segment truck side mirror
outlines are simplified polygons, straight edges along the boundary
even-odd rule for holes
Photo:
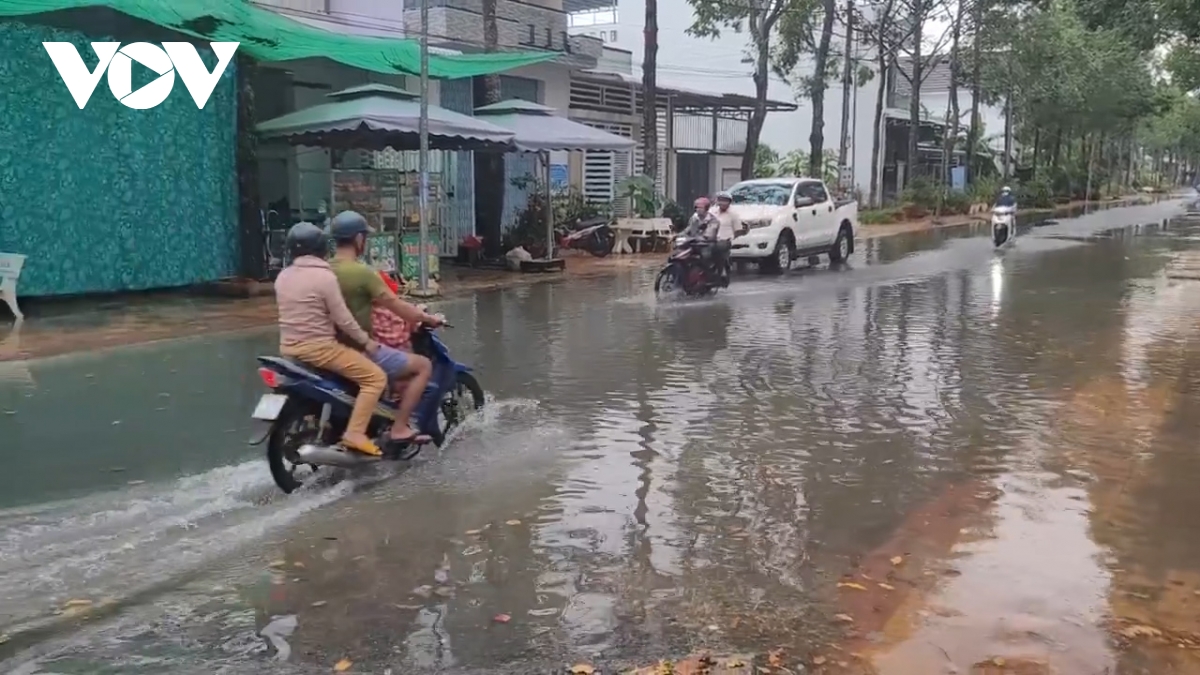
[[[814,204],[813,198],[809,197],[797,195],[795,198],[794,203],[795,207],[800,208],[811,206]]]

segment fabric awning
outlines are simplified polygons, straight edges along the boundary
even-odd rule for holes
[[[327,58],[349,66],[375,72],[416,74],[420,72],[419,40],[343,34],[314,27],[255,5],[247,0],[2,0],[0,4],[0,16],[15,17],[91,7],[104,7],[205,41],[240,42],[239,51],[261,61],[276,62],[308,58]],[[552,52],[502,52],[456,55],[429,55],[429,76],[440,79],[454,79],[499,73],[523,66],[555,59],[559,55]]]
[[[296,145],[350,149],[381,150],[388,147],[398,150],[416,150],[419,146],[418,130],[420,102],[415,94],[393,87],[380,84],[368,84],[327,95],[332,100],[259,123],[256,130],[264,138],[284,138]],[[488,150],[505,151],[513,149],[514,132],[484,120],[465,115],[436,106],[429,106],[429,135],[431,149],[456,150]]]
[[[631,149],[637,144],[632,140],[555,115],[555,109],[529,102],[515,99],[477,108],[475,112],[478,118],[512,131],[515,135],[514,144],[518,150],[530,152],[565,150],[623,151]]]

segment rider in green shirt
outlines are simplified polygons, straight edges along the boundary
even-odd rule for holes
[[[333,218],[330,224],[330,233],[336,244],[336,251],[330,264],[336,276],[347,306],[361,327],[372,334],[371,310],[375,303],[391,311],[413,326],[423,324],[438,326],[443,321],[396,296],[386,285],[376,270],[359,260],[365,249],[366,237],[371,230],[362,214],[345,210]],[[405,446],[414,442],[428,442],[428,438],[420,437],[410,426],[410,418],[428,382],[432,367],[428,358],[380,344],[377,350],[368,356],[384,370],[392,384],[392,390],[400,394],[398,409],[390,436],[390,443]]]

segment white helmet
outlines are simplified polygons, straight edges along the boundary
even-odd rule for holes
[[[1002,186],[1001,190],[1002,193],[1010,193],[1011,191],[1010,187],[1006,186]]]

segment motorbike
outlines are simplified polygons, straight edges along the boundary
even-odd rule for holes
[[[673,251],[669,255],[666,266],[661,270],[656,278],[654,287],[656,294],[667,295],[681,289],[687,296],[702,296],[728,286],[730,273],[728,260],[724,263],[725,269],[723,274],[709,261],[704,258],[705,249],[714,246],[713,242],[703,238],[682,236],[675,238]]]
[[[1011,240],[1015,233],[1015,207],[1009,206],[995,206],[992,212],[991,223],[991,230],[994,246],[998,247],[1003,245]]]
[[[605,257],[612,252],[616,237],[607,217],[597,217],[577,222],[575,231],[564,234],[560,237],[560,247],[566,249],[584,250],[596,257]]]
[[[357,385],[339,375],[318,369],[286,357],[259,356],[259,377],[271,392],[262,396],[252,414],[252,418],[270,424],[266,433],[251,445],[266,443],[266,453],[270,472],[277,486],[285,493],[291,493],[313,478],[322,466],[352,469],[382,461],[405,461],[414,458],[423,448],[423,444],[412,444],[397,453],[385,451],[381,458],[342,448],[338,443],[345,429],[357,392]],[[430,438],[433,445],[442,446],[449,431],[462,423],[466,416],[484,405],[484,393],[471,368],[456,361],[432,328],[421,326],[412,335],[412,352],[428,357],[433,365],[430,380],[412,418],[417,432]],[[398,403],[385,393],[367,429],[370,436],[383,439],[390,428]]]

